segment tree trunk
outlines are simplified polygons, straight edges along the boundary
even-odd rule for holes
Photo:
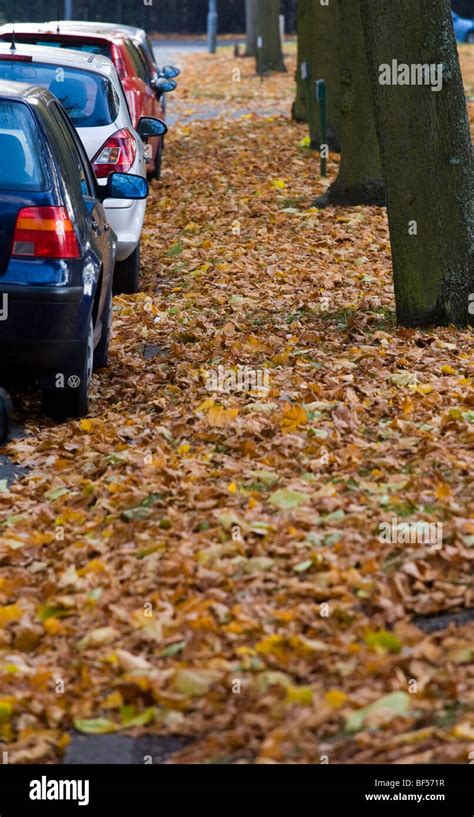
[[[302,79],[301,68],[302,64],[305,63],[309,66],[311,53],[315,51],[311,46],[311,39],[310,35],[311,29],[309,22],[313,0],[297,0],[297,46],[296,95],[292,110],[292,115],[295,120],[301,122],[308,121],[308,80]]]
[[[331,150],[341,151],[341,59],[340,55],[341,45],[341,32],[339,3],[328,0],[328,5],[323,5],[313,0],[315,11],[315,30],[316,44],[314,58],[314,80],[324,79],[326,83],[327,99],[327,144]],[[321,140],[319,125],[318,109],[313,91],[312,98],[312,107],[314,112],[310,114],[318,148]]]
[[[369,63],[371,70],[381,154],[386,183],[397,315],[400,325],[423,326],[452,323],[460,327],[474,322],[474,284],[474,201],[472,148],[462,79],[453,30],[449,0],[418,0],[415,15],[412,0],[361,0]],[[412,66],[430,65],[431,77],[424,75],[423,83],[396,84],[393,78],[402,78],[400,64],[408,66],[412,82]],[[396,54],[398,66],[391,64]]]
[[[247,57],[256,57],[257,53],[257,0],[245,0],[246,18],[246,50],[244,56]]]
[[[385,199],[379,148],[375,124],[375,117],[360,9],[360,0],[339,0],[341,36],[341,161],[338,177],[323,197],[315,203],[320,206],[329,205],[385,205]]]
[[[259,47],[257,49],[257,70],[261,73],[268,71],[285,71],[280,33],[279,13],[280,7],[280,0],[257,0],[257,43]]]
[[[326,80],[327,94],[327,144],[332,151],[340,151],[340,20],[338,0],[329,0],[329,5],[321,5],[321,0],[298,0],[297,6],[298,48],[297,75],[297,93],[293,108],[293,117],[298,121],[309,121],[311,143],[314,148],[320,149],[319,107],[315,99],[315,80],[322,79]],[[304,62],[307,66],[308,76],[306,80],[302,78],[301,67]]]

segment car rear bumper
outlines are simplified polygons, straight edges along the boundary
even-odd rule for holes
[[[82,358],[84,340],[92,307],[92,295],[85,295],[83,287],[28,287],[9,285],[1,286],[4,304],[7,296],[6,307],[1,313],[0,328],[0,370],[21,370],[36,377],[45,372],[71,374],[76,372]]]

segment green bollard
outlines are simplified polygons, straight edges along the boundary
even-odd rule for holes
[[[327,158],[326,154],[327,136],[327,101],[326,84],[325,80],[317,80],[315,83],[315,100],[319,103],[320,113],[320,169],[321,177],[327,177]]]

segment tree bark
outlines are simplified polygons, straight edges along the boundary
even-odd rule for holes
[[[314,88],[314,81],[324,79],[326,83],[327,101],[327,144],[331,150],[340,151],[341,147],[341,137],[340,133],[341,121],[341,66],[340,57],[341,39],[340,14],[338,0],[328,0],[328,5],[321,5],[320,0],[311,0],[313,19],[312,29],[313,33],[312,80],[312,92],[310,96],[310,113],[309,118],[311,139],[313,146],[319,149],[321,138],[319,124],[319,107],[315,99]]]
[[[315,202],[317,206],[332,205],[377,205],[382,207],[385,203],[384,186],[375,121],[374,107],[367,60],[360,8],[360,0],[339,0],[341,37],[341,162],[338,176],[325,195]]]
[[[308,83],[302,78],[301,71],[301,66],[305,61],[309,66],[311,55],[314,51],[312,47],[310,34],[311,30],[309,23],[313,0],[298,0],[297,5],[297,58],[296,81],[296,95],[292,110],[292,115],[295,120],[301,122],[308,121]]]
[[[280,32],[279,16],[280,4],[280,0],[257,0],[257,41],[261,39],[261,47],[257,47],[257,70],[261,73],[268,71],[287,71],[284,64]]]
[[[247,57],[256,57],[257,51],[257,0],[245,0],[246,20],[246,50],[244,56]]]
[[[474,199],[472,147],[462,79],[453,30],[449,0],[418,0],[415,15],[412,0],[361,0],[369,64],[371,70],[377,123],[387,194],[397,315],[400,324],[419,327],[451,323],[461,327],[474,322],[474,284]],[[394,85],[392,60],[396,56],[399,65],[433,65],[431,84]],[[381,84],[383,65],[392,66],[392,84]],[[437,91],[431,89],[438,84],[435,67],[442,66],[442,89]]]
[[[327,96],[327,144],[331,150],[340,152],[340,20],[338,0],[328,0],[328,5],[321,5],[321,0],[298,0],[297,8],[298,46],[297,81],[297,91],[293,109],[293,117],[298,121],[308,121],[312,147],[319,149],[321,141],[319,122],[319,107],[315,99],[315,80],[322,79],[326,80]],[[308,67],[308,78],[304,80],[301,74],[301,65],[305,62]]]

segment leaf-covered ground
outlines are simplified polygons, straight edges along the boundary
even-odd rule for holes
[[[429,634],[413,624],[420,616],[474,609],[472,574],[474,536],[472,466],[474,407],[473,332],[449,329],[421,332],[396,329],[386,213],[374,207],[317,211],[311,203],[322,190],[317,157],[304,147],[305,127],[288,119],[293,93],[292,72],[259,82],[252,61],[233,59],[229,49],[213,58],[201,54],[188,58],[174,111],[191,118],[207,105],[223,115],[208,121],[190,119],[173,127],[167,139],[166,169],[150,200],[143,246],[143,294],[115,298],[111,368],[95,376],[90,418],[56,426],[39,415],[35,396],[19,395],[26,433],[6,450],[28,472],[0,495],[1,524],[0,633],[0,731],[11,762],[60,761],[73,727],[90,734],[119,730],[185,735],[190,741],[173,762],[430,762],[467,763],[474,748],[473,627],[467,615]],[[443,523],[443,546],[380,542],[380,524],[397,521]],[[257,392],[211,392],[212,373],[235,371],[238,366],[260,371],[267,387]],[[331,157],[331,179],[337,171],[336,157]]]

